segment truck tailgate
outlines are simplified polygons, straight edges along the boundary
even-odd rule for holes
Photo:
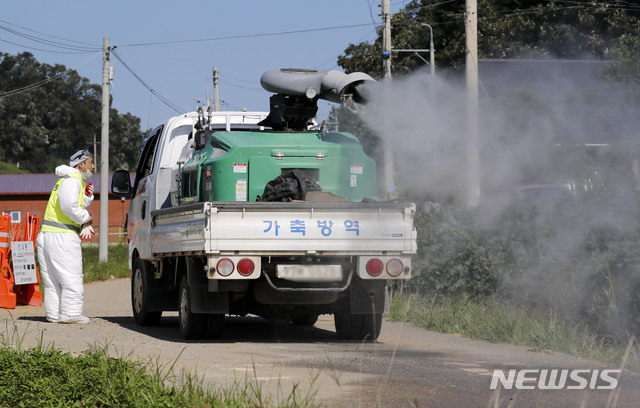
[[[245,254],[274,255],[309,253],[342,254],[346,255],[361,254],[377,254],[383,252],[390,254],[411,254],[416,252],[416,235],[413,225],[415,205],[403,203],[366,203],[268,202],[204,202],[151,212],[153,229],[152,253],[167,253],[203,251],[209,254],[215,254],[241,252]]]

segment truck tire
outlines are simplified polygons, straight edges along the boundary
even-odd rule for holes
[[[162,311],[149,311],[150,297],[151,290],[150,289],[152,265],[148,262],[138,258],[134,264],[131,283],[131,289],[132,309],[135,320],[138,325],[145,326],[157,325],[161,319]]]
[[[382,313],[368,314],[353,314],[349,311],[342,311],[334,314],[334,320],[336,332],[339,338],[346,340],[353,340],[376,341],[381,331],[382,319]]]
[[[308,312],[297,316],[291,321],[294,326],[312,326],[317,322],[318,318],[318,314],[313,312]]]
[[[206,321],[205,338],[210,339],[219,339],[222,337],[224,330],[224,326],[225,314],[206,314]]]
[[[179,326],[181,335],[186,339],[198,339],[204,337],[208,315],[200,313],[193,313],[191,309],[189,288],[187,276],[183,276],[181,282],[179,293]]]

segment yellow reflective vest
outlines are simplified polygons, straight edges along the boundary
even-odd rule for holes
[[[53,189],[46,208],[42,225],[41,232],[66,232],[79,234],[81,231],[81,226],[73,221],[63,213],[59,206],[58,197],[61,184],[67,178],[72,177],[80,180],[82,187],[81,187],[78,199],[78,203],[81,208],[84,208],[84,192],[86,185],[83,180],[81,174],[77,172],[73,172],[68,175],[61,177],[57,182]]]

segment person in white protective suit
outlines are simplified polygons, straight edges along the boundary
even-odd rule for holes
[[[87,209],[94,199],[92,183],[85,184],[85,180],[90,178],[95,168],[91,153],[85,150],[80,150],[71,156],[69,165],[60,165],[55,170],[55,174],[60,177],[53,189],[46,208],[41,228],[36,244],[41,276],[44,286],[44,302],[47,321],[65,323],[89,323],[90,319],[82,314],[84,289],[81,239],[86,240],[93,234],[92,217]]]

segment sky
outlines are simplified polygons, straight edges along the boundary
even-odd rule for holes
[[[277,68],[340,69],[336,60],[350,44],[376,40],[376,26],[382,24],[377,0],[273,0],[222,1],[114,0],[103,2],[88,0],[33,0],[4,2],[0,16],[0,51],[12,55],[29,51],[41,63],[52,65],[60,64],[73,69],[94,84],[102,84],[102,56],[103,38],[107,37],[117,56],[110,59],[114,70],[114,80],[111,87],[112,107],[122,114],[129,113],[140,118],[142,130],[154,127],[166,119],[179,113],[194,110],[201,104],[206,104],[207,91],[213,102],[213,66],[218,69],[221,110],[268,111],[270,93],[262,89],[259,80],[264,71]],[[321,100],[317,117],[319,121],[326,119],[332,104]],[[391,1],[392,14],[404,6],[405,1]]]

